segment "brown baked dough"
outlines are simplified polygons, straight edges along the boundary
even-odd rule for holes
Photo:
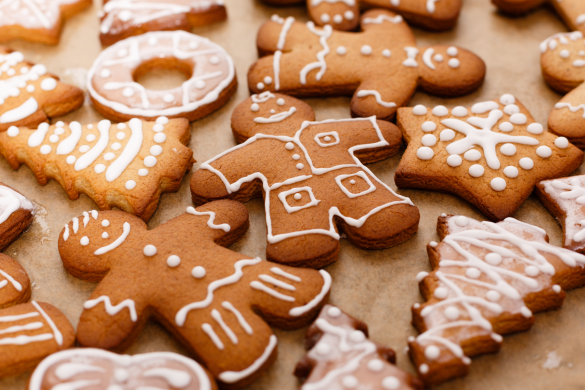
[[[567,26],[572,30],[579,30],[585,33],[585,19],[582,18],[585,13],[585,4],[580,0],[492,0],[492,2],[501,12],[514,16],[519,16],[527,13],[535,9],[544,5],[548,5],[555,9],[559,15],[564,21]]]

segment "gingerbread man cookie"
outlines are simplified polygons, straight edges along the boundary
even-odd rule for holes
[[[12,127],[6,132],[0,134],[0,153],[9,163],[13,169],[18,169],[23,162],[29,166],[42,186],[50,179],[54,179],[61,184],[71,199],[77,199],[80,193],[84,193],[93,199],[101,209],[119,208],[148,221],[156,209],[161,194],[178,190],[185,172],[191,168],[193,162],[192,151],[186,147],[190,139],[190,128],[187,120],[161,117],[155,122],[147,122],[136,119],[115,125],[106,120],[84,126],[77,122],[66,124],[62,122],[50,126],[43,122],[36,130]]]
[[[335,29],[348,31],[353,30],[358,26],[360,5],[363,8],[386,8],[401,15],[412,25],[434,31],[441,31],[453,28],[457,21],[462,4],[462,0],[339,0],[262,0],[266,3],[276,5],[284,5],[301,4],[306,2],[310,17],[317,25],[322,26],[329,24]]]
[[[445,192],[460,196],[477,207],[490,219],[498,221],[514,214],[539,181],[567,175],[579,167],[583,161],[583,153],[564,138],[545,132],[541,124],[536,123],[526,108],[510,94],[500,96],[500,100],[477,103],[469,109],[459,106],[450,110],[443,106],[437,106],[431,109],[420,105],[410,108],[399,108],[397,123],[409,144],[394,177],[398,188],[417,188]]]
[[[182,215],[148,232],[145,222],[132,215],[118,211],[101,212],[75,219],[64,228],[59,240],[59,251],[65,267],[72,275],[88,281],[101,281],[85,305],[78,327],[78,341],[82,346],[121,350],[129,346],[139,334],[147,320],[154,316],[198,358],[224,386],[239,387],[249,384],[275,360],[277,341],[266,322],[283,329],[293,329],[308,325],[328,297],[331,279],[327,272],[281,266],[256,258],[250,258],[224,248],[239,239],[246,231],[249,223],[247,210],[241,203],[224,199],[195,209],[191,207]]]
[[[563,230],[563,247],[585,254],[585,207],[585,176],[575,176],[571,177],[543,181],[538,184],[535,189],[537,195],[542,202],[555,218]]]
[[[0,251],[3,250],[21,235],[32,223],[35,213],[35,206],[21,194],[13,189],[5,185],[0,182]]]
[[[91,5],[92,0],[3,0],[0,4],[0,42],[5,42],[14,39],[20,39],[52,45],[58,44],[64,20],[69,18]]]
[[[585,32],[585,4],[580,0],[492,0],[492,3],[496,5],[502,12],[515,16],[527,13],[546,4],[553,7],[571,30],[580,30],[581,32]]]
[[[41,362],[34,371],[28,385],[28,390],[61,389],[77,389],[90,388],[114,390],[118,389],[139,390],[216,390],[217,386],[206,370],[194,361],[179,354],[168,352],[158,352],[133,355],[120,355],[102,350],[89,348],[62,351],[51,355]]]
[[[385,248],[396,245],[410,238],[418,230],[419,212],[409,199],[397,194],[388,186],[377,178],[364,164],[382,160],[397,153],[401,142],[400,131],[392,124],[372,118],[313,121],[314,113],[307,104],[285,95],[264,92],[260,95],[254,95],[239,105],[232,115],[232,127],[237,140],[248,140],[202,164],[192,177],[191,188],[194,204],[201,204],[215,199],[230,198],[245,202],[255,197],[263,196],[265,200],[267,235],[267,259],[288,265],[318,268],[328,265],[338,258],[340,230],[356,245],[370,249]]]
[[[23,53],[0,47],[0,132],[6,130],[11,126],[35,126],[51,118],[64,115],[80,107],[84,100],[84,92],[78,88],[58,81],[58,77],[48,73],[46,67],[41,64],[34,64],[24,60]],[[0,15],[0,20],[4,19]]]
[[[207,39],[184,31],[160,31],[127,38],[102,51],[89,71],[87,86],[92,101],[97,110],[110,120],[125,121],[135,117],[149,120],[153,120],[160,116],[166,116],[170,118],[183,117],[193,121],[204,117],[223,106],[237,89],[237,81],[233,60],[223,48]],[[147,89],[135,81],[142,75],[156,68],[170,68],[184,73],[189,78],[181,86],[167,90],[155,90]]]
[[[422,90],[440,96],[461,96],[476,90],[483,82],[486,68],[482,60],[474,54],[466,50],[452,46],[417,47],[415,38],[410,28],[399,15],[383,10],[370,10],[360,18],[362,33],[334,31],[330,25],[320,28],[315,27],[314,22],[303,23],[297,22],[291,17],[284,19],[275,16],[261,27],[257,39],[258,51],[262,58],[252,65],[248,74],[248,86],[251,92],[275,91],[295,96],[321,96],[352,95],[351,110],[353,116],[365,117],[376,115],[378,119],[392,120],[398,107],[406,105],[418,87]]]
[[[438,220],[437,230],[442,242],[431,242],[427,248],[429,259],[433,269],[432,273],[422,272],[417,275],[421,292],[427,303],[413,305],[413,325],[422,333],[417,337],[409,338],[409,354],[426,386],[431,386],[468,373],[471,357],[481,354],[497,352],[500,348],[503,340],[501,335],[530,329],[534,322],[533,313],[560,308],[564,299],[565,291],[585,285],[585,256],[549,244],[546,232],[541,228],[510,218],[499,223],[481,222],[462,216],[447,216],[443,214]]]
[[[152,31],[173,30],[182,30],[189,31],[193,28],[227,19],[227,12],[222,0],[105,0],[100,29],[100,40],[103,45],[111,45],[122,39]]]
[[[541,43],[541,64],[543,77],[550,87],[560,93],[567,93],[554,107],[549,117],[548,126],[551,132],[565,137],[572,143],[581,149],[585,149],[585,84],[585,72],[583,68],[585,64],[585,53],[583,32],[578,31],[570,33],[564,33],[556,34]]]
[[[305,345],[310,350],[296,366],[295,373],[304,383],[300,390],[334,390],[357,389],[379,390],[398,389],[422,390],[422,383],[417,379],[394,365],[396,360],[395,352],[389,348],[381,346],[367,339],[368,335],[368,329],[367,325],[342,311],[337,307],[330,305],[325,305],[317,319],[306,332]]]

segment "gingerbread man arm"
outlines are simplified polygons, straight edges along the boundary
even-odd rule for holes
[[[442,31],[452,29],[455,25],[459,16],[462,4],[462,0],[414,0],[408,1],[394,0],[390,1],[382,0],[361,0],[362,8],[386,8],[396,12],[403,16],[411,25],[434,31]]]
[[[349,31],[353,30],[358,26],[360,10],[359,4],[359,0],[340,0],[336,2],[332,2],[327,0],[306,0],[308,11],[311,18],[317,25],[322,26],[326,24],[332,25],[334,29],[339,30]]]

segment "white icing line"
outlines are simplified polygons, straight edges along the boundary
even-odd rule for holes
[[[142,146],[144,137],[143,132],[143,124],[141,120],[136,118],[132,118],[129,123],[129,126],[131,130],[131,136],[123,151],[120,155],[108,168],[106,172],[106,181],[111,182],[117,179],[137,156]]]
[[[319,272],[323,278],[324,282],[323,286],[320,293],[310,302],[303,306],[293,308],[289,311],[289,315],[296,317],[302,315],[311,310],[315,307],[322,302],[325,297],[330,290],[332,280],[330,274],[323,270],[320,270]]]
[[[278,299],[289,302],[294,302],[295,298],[278,292],[268,287],[262,283],[257,281],[250,282],[250,286],[254,289],[264,292]]]
[[[96,299],[86,301],[83,305],[84,309],[91,309],[98,305],[99,303],[103,302],[105,307],[105,311],[111,316],[115,316],[122,310],[126,307],[129,311],[130,317],[133,323],[138,319],[134,300],[127,299],[114,306],[108,296],[103,295]]]
[[[31,302],[48,323],[54,334],[55,340],[60,346],[63,345],[63,337],[61,333],[54,322],[53,321],[36,301],[31,301]]]
[[[381,95],[378,91],[374,90],[361,90],[357,92],[357,97],[375,96],[376,101],[378,104],[383,106],[387,108],[396,107],[397,105],[393,102],[386,102],[382,100]]]
[[[224,321],[220,313],[215,309],[213,309],[211,313],[212,318],[216,321],[228,337],[233,344],[236,345],[238,344],[238,339],[234,332],[229,327]]]
[[[236,318],[241,326],[249,335],[253,335],[253,330],[252,328],[242,315],[230,302],[225,301],[222,303],[222,307],[231,312],[236,316]]]
[[[223,343],[221,340],[215,332],[210,324],[206,323],[205,323],[201,325],[203,332],[208,335],[211,340],[219,350],[223,350],[225,348]]]
[[[277,344],[276,336],[272,335],[271,334],[268,345],[261,356],[251,365],[247,368],[243,370],[238,372],[232,371],[225,371],[219,374],[218,377],[220,380],[226,383],[234,383],[239,381],[249,376],[259,370],[262,366],[268,359],[271,355],[275,348]]]
[[[123,226],[123,231],[122,235],[115,240],[115,241],[108,245],[100,248],[95,251],[94,254],[97,255],[101,255],[106,253],[116,248],[122,244],[128,236],[130,232],[131,226],[129,223],[125,222]]]
[[[190,206],[190,207],[187,208],[186,213],[198,216],[208,215],[210,216],[207,223],[208,227],[212,228],[213,229],[218,229],[222,230],[227,233],[231,229],[230,225],[226,223],[218,225],[214,224],[215,219],[216,215],[215,212],[211,211],[201,212],[198,211],[194,208]]]

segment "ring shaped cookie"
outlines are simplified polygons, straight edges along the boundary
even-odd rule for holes
[[[172,117],[185,117],[191,121],[202,118],[223,105],[235,91],[237,84],[233,60],[222,47],[205,38],[182,31],[153,32],[123,40],[106,49],[98,56],[89,72],[87,88],[96,107],[108,119],[122,121],[137,117],[145,119],[154,119],[161,116]],[[190,78],[178,87],[166,90],[149,90],[134,80],[135,74],[142,74],[153,68],[173,68],[190,74]]]

